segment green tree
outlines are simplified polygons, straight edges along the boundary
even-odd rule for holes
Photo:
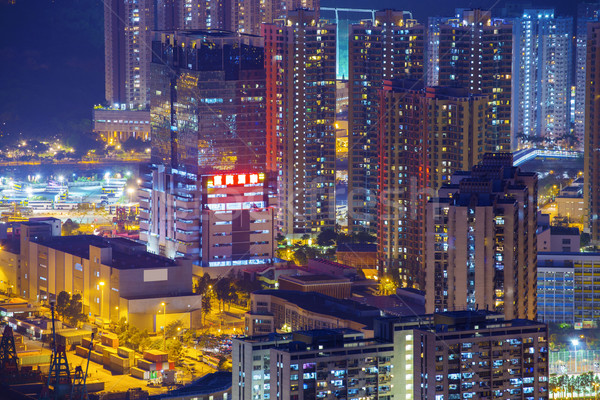
[[[65,312],[65,316],[69,321],[71,325],[77,326],[81,322],[87,321],[87,316],[83,313],[83,309],[82,296],[80,293],[75,293],[71,298],[68,306]]]
[[[328,247],[335,245],[338,236],[334,230],[330,229],[324,229],[317,237],[317,243],[319,246]]]
[[[65,236],[70,236],[72,235],[79,229],[80,225],[68,218],[62,226],[62,235]]]
[[[144,151],[145,149],[149,147],[149,142],[146,142],[138,138],[131,137],[126,140],[126,141],[122,143],[122,149],[127,152],[133,151],[136,152],[140,153]]]
[[[231,281],[229,278],[224,277],[217,280],[213,287],[214,291],[217,298],[221,304],[221,309],[223,309],[225,303],[231,301],[234,297]]]
[[[146,349],[150,347],[151,343],[151,338],[150,340],[149,334],[147,330],[140,331],[136,329],[136,332],[130,337],[129,342],[132,345],[127,347],[129,347],[136,351],[143,353]]]
[[[182,333],[183,325],[182,321],[178,320],[177,320],[167,324],[165,332],[165,336],[168,338],[176,337],[180,334]]]
[[[203,326],[206,322],[206,318],[208,314],[212,311],[212,306],[211,297],[209,294],[205,294],[202,298],[201,303],[201,310],[203,317]]]
[[[178,367],[182,365],[185,353],[184,352],[184,348],[182,344],[179,340],[175,339],[169,339],[167,343],[166,349],[169,356],[169,360],[173,360]]]
[[[195,289],[195,293],[202,295],[205,295],[209,288],[210,284],[210,276],[206,273],[199,279],[198,280]]]
[[[57,297],[55,305],[55,310],[60,317],[64,320],[65,318],[65,313],[69,305],[69,304],[71,297],[69,293],[65,291],[61,291]]]

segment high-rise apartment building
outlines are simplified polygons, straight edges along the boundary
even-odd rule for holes
[[[391,274],[409,286],[424,288],[425,220],[425,205],[430,196],[434,196],[439,187],[449,182],[452,174],[458,171],[468,170],[480,161],[484,153],[487,116],[488,96],[471,95],[467,89],[437,87],[424,89],[422,81],[399,80],[395,81],[385,81],[384,86],[379,142],[378,257],[382,275]]]
[[[574,117],[574,133],[578,141],[578,148],[583,149],[585,141],[584,135],[585,131],[585,111],[586,105],[585,101],[586,85],[586,70],[587,48],[587,23],[600,20],[600,1],[593,2],[585,2],[578,4],[576,25],[575,29],[576,39],[576,47],[575,51],[576,55],[575,68],[575,94],[574,109],[573,113]]]
[[[318,12],[306,10],[289,12],[288,19],[277,24],[263,24],[263,33],[265,44],[265,66],[267,77],[267,145],[267,168],[277,170],[278,214],[279,228],[283,234],[290,235],[316,234],[324,229],[333,229],[335,225],[335,155],[336,59],[335,26],[319,20]]]
[[[455,18],[433,18],[429,21],[427,66],[428,86],[464,87],[472,94],[489,96],[487,112],[488,116],[488,125],[486,129],[485,147],[487,152],[507,152],[511,150],[511,89],[513,48],[512,24],[502,19],[492,19],[490,11],[474,10],[458,10]]]
[[[104,3],[105,69],[105,93],[106,99],[110,106],[121,109],[135,109],[146,108],[149,100],[148,94],[150,74],[151,44],[151,30],[154,26],[154,2],[147,0],[134,0],[130,1],[116,0],[110,0]]]
[[[386,400],[399,399],[416,400],[489,398],[500,399],[528,398],[548,399],[548,333],[546,324],[527,320],[508,320],[497,314],[480,310],[451,312],[402,318],[383,318],[377,321],[375,338],[367,339],[359,332],[346,329],[325,329],[233,339],[232,354],[233,370],[232,398],[236,400],[267,399],[293,400],[315,398],[331,400],[340,398],[355,399],[361,398]]]
[[[595,243],[600,242],[600,123],[600,91],[597,86],[600,78],[600,22],[588,23],[586,69],[585,124],[584,176],[584,204],[587,208],[587,225],[591,235],[591,240]]]
[[[105,35],[105,73],[106,99],[111,107],[122,109],[146,109],[149,105],[149,91],[150,65],[152,58],[152,31],[156,30],[165,31],[200,29],[228,30],[246,34],[260,35],[260,25],[262,21],[261,4],[260,0],[130,0],[110,0],[105,3],[104,11]]]
[[[151,114],[152,118],[152,143],[151,164],[140,192],[140,236],[152,252],[171,257],[185,256],[204,266],[229,266],[270,262],[273,249],[273,210],[268,207],[267,180],[265,173],[266,129],[264,51],[262,38],[222,31],[181,31],[174,33],[157,33],[153,45]]]
[[[349,124],[348,141],[349,154],[348,159],[348,212],[349,230],[354,231],[365,231],[373,234],[377,233],[377,201],[378,157],[379,147],[377,141],[380,110],[381,91],[384,80],[401,79],[424,80],[424,53],[423,48],[424,26],[419,24],[415,20],[406,18],[406,13],[402,11],[385,10],[375,13],[375,22],[368,21],[350,26],[349,39],[349,94],[348,117]]]
[[[515,20],[514,24],[515,48],[513,79],[514,109],[513,120],[514,136],[519,146],[531,147],[542,146],[557,146],[571,131],[570,115],[571,95],[571,81],[573,57],[572,50],[572,17],[555,17],[553,9],[526,9],[522,17]]]
[[[427,205],[426,226],[426,312],[436,312],[469,309],[485,309],[503,313],[507,319],[518,318],[536,319],[536,279],[537,247],[536,238],[537,216],[537,174],[522,172],[512,165],[512,155],[503,153],[487,153],[480,164],[472,168],[471,172],[457,174],[454,178],[456,182],[440,190],[439,197],[430,200]]]

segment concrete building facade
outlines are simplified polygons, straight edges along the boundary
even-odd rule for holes
[[[470,94],[467,89],[439,87],[425,88],[420,82],[407,80],[385,81],[382,100],[384,105],[380,121],[379,145],[378,214],[378,256],[381,276],[393,274],[405,285],[420,288],[424,288],[425,216],[425,205],[430,196],[434,196],[439,187],[450,180],[453,173],[470,169],[482,159],[485,149],[488,97]]]
[[[232,398],[236,400],[262,398],[289,400],[314,398],[333,399],[339,398],[408,399],[496,398],[501,399],[527,398],[548,399],[548,332],[545,324],[526,320],[506,320],[499,315],[483,311],[462,311],[398,319],[394,318],[378,320],[375,338],[367,339],[359,332],[341,329],[302,331],[286,334],[276,334],[233,339]]]
[[[593,22],[588,24],[587,43],[586,47],[587,51],[586,65],[585,130],[584,169],[584,201],[586,209],[586,224],[591,236],[592,243],[600,243],[600,190],[600,151],[598,151],[600,143],[600,94],[597,83],[600,78],[600,22]]]
[[[284,234],[299,237],[304,234],[315,235],[325,229],[333,229],[335,225],[335,161],[336,151],[335,122],[336,100],[336,26],[319,20],[318,12],[306,10],[289,11],[287,19],[276,24],[263,24],[263,34],[265,41],[265,66],[267,77],[267,169],[277,173],[278,229]]]
[[[424,45],[425,27],[413,19],[407,18],[404,11],[384,10],[375,13],[375,21],[366,20],[362,23],[351,25],[349,35],[349,71],[348,80],[349,90],[348,119],[349,123],[348,142],[348,190],[349,196],[348,203],[349,229],[354,232],[365,231],[375,235],[377,231],[377,191],[379,147],[378,142],[378,123],[380,116],[381,91],[384,80],[401,79],[423,80],[424,74]]]
[[[470,174],[464,173],[456,176],[457,184],[440,189],[440,197],[431,199],[427,204],[426,231],[426,312],[436,312],[469,309],[485,309],[503,313],[507,319],[520,318],[535,320],[537,313],[536,309],[537,215],[537,174],[522,172],[512,165],[512,155],[503,153],[486,154],[481,164],[474,167]]]

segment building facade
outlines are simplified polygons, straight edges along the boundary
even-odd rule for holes
[[[426,312],[436,312],[469,309],[485,309],[503,313],[507,319],[520,318],[536,320],[536,281],[535,277],[537,254],[536,230],[537,226],[537,174],[522,172],[512,165],[512,155],[503,153],[485,154],[482,163],[472,169],[470,174],[464,173],[457,177],[457,184],[441,189],[439,197],[431,199],[427,204],[426,231]]]
[[[318,293],[305,293],[282,289],[278,290],[261,290],[251,294],[251,310],[245,314],[245,334],[250,336],[263,335],[278,332],[291,332],[299,330],[347,328],[362,332],[367,337],[373,337],[373,323],[374,319],[383,315],[379,309],[352,301],[338,299]]]
[[[488,117],[485,140],[485,152],[511,152],[511,122],[513,37],[511,24],[507,20],[491,18],[491,11],[475,10],[459,10],[454,18],[433,18],[429,21],[427,68],[428,86],[443,86],[465,88],[472,94],[489,96],[487,111]]]
[[[588,23],[587,44],[586,71],[585,132],[584,167],[584,203],[587,211],[586,224],[591,236],[592,242],[596,243],[600,242],[600,190],[600,153],[598,149],[600,145],[600,111],[600,94],[596,83],[600,77],[600,22]]]
[[[348,68],[349,101],[348,108],[349,131],[348,136],[348,194],[348,224],[351,231],[365,231],[373,234],[377,233],[377,191],[379,146],[377,141],[380,112],[381,91],[384,80],[401,79],[423,80],[424,76],[424,45],[425,27],[413,19],[408,18],[404,11],[385,10],[376,12],[374,21],[368,21],[350,26],[348,55],[349,59]]]
[[[571,17],[555,17],[553,9],[526,9],[521,17],[515,21],[515,49],[513,89],[514,97],[513,104],[516,108],[513,118],[515,138],[520,146],[531,147],[556,147],[570,133],[571,83],[573,57],[572,40],[573,21]]]
[[[144,141],[150,141],[150,115],[149,111],[143,110],[121,110],[105,108],[96,108],[93,115],[94,123],[94,132],[98,133],[103,141],[110,145],[116,145],[124,142],[131,138],[138,139]]]
[[[425,203],[444,184],[449,182],[452,174],[458,171],[468,170],[481,160],[485,151],[488,96],[473,95],[463,88],[438,87],[424,88],[421,82],[406,80],[385,81],[383,91],[379,138],[378,255],[380,263],[380,275],[394,275],[406,285],[420,288],[424,288]]]
[[[278,215],[278,228],[284,235],[315,235],[325,229],[333,229],[335,225],[335,151],[336,69],[336,26],[319,20],[318,12],[306,10],[289,11],[287,19],[277,24],[263,24],[263,34],[265,41],[265,65],[267,77],[267,111],[269,118],[267,122],[267,169],[277,171]]]
[[[597,282],[597,278],[600,274],[600,254],[594,253],[541,252],[538,257],[538,309],[540,320],[547,322],[563,322],[571,324],[577,324],[594,325],[600,313],[600,286]]]
[[[397,399],[421,399],[488,398],[506,399],[523,398],[548,399],[548,332],[545,324],[526,320],[506,320],[500,316],[483,311],[463,311],[413,317],[382,319],[376,324],[376,338],[366,339],[359,332],[341,329],[302,331],[286,334],[257,336],[233,339],[232,396],[234,400],[264,398],[288,400],[315,398],[331,399],[344,398]]]
[[[105,72],[105,97],[110,107],[123,110],[130,109],[143,109],[147,107],[149,102],[149,89],[151,50],[151,30],[154,26],[154,2],[147,0],[134,0],[130,1],[116,0],[111,0],[104,3]]]
[[[265,84],[262,38],[222,31],[193,31],[173,33],[158,33],[153,43],[154,49],[151,114],[152,118],[152,142],[151,165],[145,173],[144,182],[140,191],[140,238],[147,243],[150,251],[170,257],[186,257],[203,266],[228,266],[270,262],[273,250],[273,210],[269,208],[266,173]]]
[[[14,258],[19,260],[15,285],[17,295],[42,305],[54,300],[62,290],[72,294],[81,294],[84,311],[103,321],[119,321],[122,317],[144,330],[158,331],[158,325],[165,326],[167,322],[180,318],[186,327],[197,326],[200,320],[198,315],[200,297],[193,294],[192,281],[192,263],[188,260],[172,260],[146,252],[145,246],[133,241],[121,238],[108,239],[97,236],[54,236],[50,225],[42,222],[27,222],[21,224],[18,253],[13,253]],[[157,317],[158,312],[167,310],[166,316]],[[164,310],[160,303],[165,303]]]
[[[576,57],[575,68],[575,85],[574,118],[574,132],[578,142],[578,149],[583,149],[585,141],[585,113],[586,105],[585,101],[586,91],[586,73],[587,51],[587,24],[590,22],[596,22],[600,20],[600,2],[597,1],[593,2],[586,2],[578,4],[576,25],[575,29],[576,39],[576,44],[575,53]]]

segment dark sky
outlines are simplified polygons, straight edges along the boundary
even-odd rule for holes
[[[81,130],[90,128],[91,110],[93,105],[104,101],[103,5],[100,0],[16,0],[16,5],[8,5],[6,0],[0,0],[0,131],[15,133],[21,132],[28,137],[45,137],[50,134],[61,133],[73,134]],[[399,1],[395,0],[322,0],[322,5],[355,8],[394,8],[413,12],[413,16],[422,21],[431,15],[446,16],[451,15],[456,7],[479,7],[499,12],[506,1],[474,0],[463,0],[459,1],[437,0]],[[545,2],[535,1],[534,5],[555,6],[560,13],[574,13],[577,1],[550,0]]]

